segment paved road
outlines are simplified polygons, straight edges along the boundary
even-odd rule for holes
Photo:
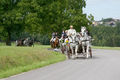
[[[38,69],[31,71],[27,72],[17,75],[4,79],[1,80],[120,80],[120,51],[116,50],[107,50],[95,49],[97,50],[93,50],[93,59],[83,59],[82,57],[78,59],[74,60],[66,60],[66,61],[55,64]]]

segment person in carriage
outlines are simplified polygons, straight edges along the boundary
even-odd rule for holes
[[[74,50],[75,48],[76,50],[76,30],[72,27],[74,26],[70,25],[70,28],[67,32],[68,39],[67,37],[65,40],[67,53],[67,57],[68,59],[73,58],[74,58],[74,53],[75,55]]]
[[[52,35],[52,39],[51,37],[50,43],[52,48],[56,48],[59,47],[59,42],[58,33],[57,32],[53,32]]]
[[[67,35],[65,31],[66,30],[63,30],[61,36],[62,37],[65,39]]]
[[[68,29],[67,31],[66,29],[65,34],[66,32],[65,43],[68,43],[69,41],[67,34],[68,36]]]
[[[72,42],[72,36],[76,36],[76,30],[72,28],[74,27],[71,25],[69,31],[68,29],[67,35],[69,39],[70,42]]]
[[[54,38],[56,37],[56,33],[54,32],[52,33],[52,37],[50,41],[50,42],[54,42]]]
[[[61,40],[63,40],[63,42],[68,43],[68,42],[72,42],[72,36],[76,36],[76,30],[72,28],[74,27],[71,25],[70,24],[70,29],[65,31],[64,29],[62,32],[60,41]]]
[[[61,37],[59,41],[62,43],[64,43],[65,39],[67,36],[66,32],[65,31],[64,29],[61,34]]]

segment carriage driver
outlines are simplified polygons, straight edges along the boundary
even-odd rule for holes
[[[54,32],[52,33],[52,37],[50,41],[51,42],[53,42],[56,35],[56,33]]]
[[[69,39],[69,42],[73,42],[72,41],[71,37],[74,36],[76,36],[76,30],[72,28],[74,27],[71,25],[70,24],[70,29],[68,30],[67,35]]]

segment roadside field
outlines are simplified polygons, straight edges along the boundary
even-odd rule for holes
[[[49,50],[47,49],[51,47],[50,46],[36,45],[34,46],[36,47],[24,47],[8,46],[2,46],[1,44],[0,49],[0,78],[8,77],[16,74],[28,71],[34,69],[38,68],[51,64],[61,61],[65,60],[65,56],[62,54],[58,52],[55,52],[51,50]]]

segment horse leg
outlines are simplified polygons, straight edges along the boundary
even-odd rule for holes
[[[78,55],[78,44],[75,48],[75,52],[77,58]]]
[[[73,53],[74,53],[73,49],[71,49],[72,51],[72,59],[74,59],[74,57]]]
[[[92,52],[91,47],[89,48],[90,56],[92,59]]]
[[[57,48],[59,48],[59,42],[57,45]]]
[[[57,45],[55,43],[55,49]]]
[[[83,55],[85,53],[85,49],[84,45],[82,45],[82,49]]]
[[[51,44],[51,48],[53,48],[52,42],[49,44]]]
[[[68,52],[67,56],[68,54],[68,59],[72,58],[70,57],[71,55],[70,54],[70,50],[66,51]]]
[[[54,42],[52,42],[52,46],[54,49]]]
[[[85,47],[82,43],[82,48],[83,56],[86,57],[85,48]]]
[[[53,48],[55,48],[55,43],[53,43]]]
[[[52,43],[53,42],[50,42],[51,48],[53,48]]]
[[[50,41],[50,43],[52,49],[52,45]]]
[[[61,50],[64,55],[64,46],[62,44],[61,49]]]
[[[67,52],[67,59],[70,59],[70,49],[68,45],[66,46]]]
[[[71,47],[72,53],[72,58],[75,59],[74,53],[74,49],[75,48]]]
[[[87,47],[86,45],[84,48],[86,53]]]
[[[85,47],[87,48],[86,50],[87,54],[86,52],[86,58],[90,57],[89,56],[89,46]]]

